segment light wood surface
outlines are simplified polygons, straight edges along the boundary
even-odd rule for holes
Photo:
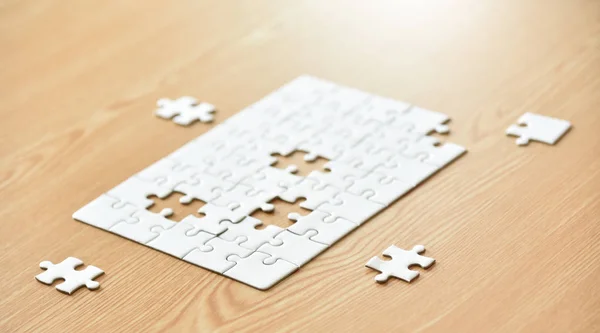
[[[112,332],[191,331],[423,332],[600,332],[600,2],[595,0],[337,1],[94,1],[0,0],[0,233],[0,331]],[[200,123],[185,129],[151,115],[157,98],[193,95],[218,106],[215,125],[289,80],[305,73],[447,113],[452,117],[450,141],[467,146],[467,154],[268,292],[263,292],[71,219],[75,210],[136,172],[214,126]],[[382,286],[373,282],[375,272],[364,267],[367,260],[392,244],[407,248],[421,242],[438,262],[410,284],[395,279]],[[80,290],[70,297],[34,280],[40,260],[59,261],[73,255],[105,270],[99,291]],[[523,149],[503,133],[526,110],[570,120],[575,126],[555,147],[534,142]],[[284,219],[278,213],[267,222]]]

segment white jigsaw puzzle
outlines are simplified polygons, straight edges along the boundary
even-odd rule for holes
[[[531,139],[532,140],[543,142],[547,144],[553,145],[570,129],[571,125],[569,121],[536,114],[527,112],[518,119],[517,125],[510,125],[506,131],[506,135],[516,136],[520,137],[516,141],[517,145],[527,145]]]
[[[339,85],[310,76],[301,76],[272,93],[106,192],[73,214],[75,219],[148,246],[200,267],[210,270],[260,289],[268,289],[347,235],[465,152],[463,147],[449,143],[442,144],[428,133],[447,133],[449,116],[443,114]],[[160,99],[157,115],[185,125],[197,120],[210,121],[214,107],[188,96],[176,100]],[[175,192],[183,193],[180,202],[187,204],[194,200],[206,202],[197,215],[188,215],[178,222],[167,219],[173,210],[166,209],[157,214],[146,209],[154,203],[151,197],[165,198]],[[300,206],[311,211],[307,214],[290,213],[288,218],[294,222],[287,229],[268,224],[250,215],[257,210],[268,212],[278,208],[273,205],[274,198],[293,203],[302,199]],[[274,166],[277,160],[272,154],[287,156],[296,151],[306,152],[305,159],[310,161],[320,158],[328,159],[324,170],[315,170],[306,177],[297,175],[295,165],[284,170]]]
[[[418,265],[423,268],[429,268],[435,261],[434,259],[420,255],[426,248],[422,245],[416,245],[411,250],[407,251],[392,245],[385,250],[383,254],[392,258],[391,260],[385,261],[376,256],[372,258],[367,262],[366,267],[382,272],[375,277],[375,281],[382,283],[387,281],[390,276],[394,276],[407,282],[410,282],[419,275],[419,273],[408,268],[413,265]]]
[[[67,294],[71,294],[80,287],[86,286],[88,289],[93,290],[99,288],[100,283],[93,280],[104,273],[104,271],[97,267],[89,265],[83,270],[75,270],[78,266],[83,265],[83,261],[74,257],[68,257],[60,263],[54,264],[49,261],[44,261],[40,263],[40,267],[46,270],[42,273],[38,274],[35,278],[39,281],[50,286],[56,279],[63,279],[64,281],[56,286],[56,289]]]

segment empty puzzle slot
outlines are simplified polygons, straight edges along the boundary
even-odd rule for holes
[[[182,203],[181,198],[185,196],[183,193],[178,192],[174,192],[163,199],[153,195],[147,197],[155,202],[147,209],[154,213],[160,214],[163,210],[168,209],[172,210],[173,214],[166,216],[166,217],[174,221],[180,221],[187,216],[190,215],[200,216],[198,211],[205,203],[199,200],[193,200],[189,203]]]
[[[298,213],[302,215],[306,215],[312,211],[303,208],[298,205],[304,200],[302,199],[298,200],[294,203],[290,203],[277,198],[269,202],[275,206],[274,210],[270,212],[266,212],[258,210],[251,215],[253,217],[260,220],[263,224],[255,228],[260,229],[266,228],[269,225],[275,225],[285,229],[290,226],[295,222],[288,218],[288,214],[293,213]]]
[[[281,169],[285,169],[291,166],[295,166],[297,169],[296,175],[303,176],[308,176],[312,171],[319,170],[323,170],[324,165],[329,161],[325,158],[319,157],[313,161],[305,161],[306,152],[298,150],[294,150],[291,154],[285,156],[275,153],[271,155],[277,158],[277,162],[273,166]]]

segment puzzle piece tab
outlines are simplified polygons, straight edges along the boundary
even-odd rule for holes
[[[425,247],[422,245],[415,245],[412,250],[407,251],[392,245],[385,250],[383,254],[392,258],[392,260],[384,261],[376,256],[370,259],[365,266],[382,272],[375,277],[375,281],[382,283],[387,281],[390,276],[394,276],[407,282],[410,282],[419,275],[419,272],[415,271],[409,269],[409,266],[418,265],[425,269],[429,267],[436,261],[432,258],[426,257],[419,254],[425,251]]]
[[[71,294],[80,287],[85,286],[91,290],[99,288],[100,283],[93,280],[104,273],[104,271],[97,267],[89,265],[83,270],[76,270],[75,268],[83,264],[83,261],[77,258],[69,257],[58,264],[54,264],[49,261],[44,261],[40,263],[40,267],[46,270],[45,272],[38,274],[35,278],[42,283],[50,285],[57,279],[64,279],[64,281],[56,286],[56,289],[67,294]]]

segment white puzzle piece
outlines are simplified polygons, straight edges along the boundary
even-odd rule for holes
[[[317,210],[325,212],[332,215],[326,218],[326,221],[332,221],[339,217],[346,219],[359,225],[363,223],[382,209],[384,205],[370,200],[362,196],[356,195],[346,192],[342,192],[333,198],[331,201],[324,203],[317,208]]]
[[[191,166],[186,166],[172,160],[165,158],[160,160],[138,173],[137,176],[143,180],[151,182],[157,182],[158,185],[171,189],[175,189],[176,186],[181,183],[198,184],[199,180],[193,177],[193,176],[201,171]]]
[[[410,282],[419,275],[419,272],[411,270],[408,268],[413,265],[418,265],[425,269],[429,267],[436,261],[432,258],[426,257],[419,254],[425,251],[425,247],[422,245],[415,245],[412,250],[407,251],[392,245],[385,250],[383,254],[392,258],[392,260],[384,261],[376,256],[370,259],[365,266],[382,272],[375,277],[375,281],[380,282],[378,283],[386,282],[391,275],[407,282]]]
[[[520,137],[515,142],[519,145],[527,145],[531,139],[532,140],[543,142],[552,145],[556,143],[571,127],[571,123],[568,121],[550,117],[527,112],[519,118],[516,125],[510,125],[506,131],[506,135],[516,136]]]
[[[131,177],[107,192],[109,196],[120,199],[121,203],[115,204],[115,207],[127,204],[131,204],[141,209],[150,207],[154,202],[146,197],[154,195],[160,198],[165,198],[172,193],[171,189],[165,186],[162,186],[155,182],[145,181],[137,177]]]
[[[157,101],[157,105],[158,109],[154,112],[157,116],[166,119],[170,119],[173,118],[174,123],[181,125],[186,126],[196,121],[205,122],[211,122],[213,119],[213,114],[216,108],[212,105],[204,102],[201,103],[193,97],[188,96],[184,96],[174,100],[166,98],[162,98]]]
[[[258,252],[262,252],[271,255],[271,257],[264,260],[264,264],[272,264],[278,259],[283,259],[300,267],[325,250],[329,246],[309,239],[317,232],[309,231],[303,235],[299,235],[285,230],[274,237],[274,241],[264,244],[257,249]]]
[[[263,244],[271,241],[278,245],[281,241],[274,238],[275,236],[284,231],[284,229],[274,225],[269,225],[263,229],[256,229],[256,227],[263,224],[261,221],[249,216],[240,222],[236,223],[232,223],[229,221],[224,221],[221,223],[227,226],[227,231],[226,231],[218,237],[228,241],[234,241],[243,247],[252,250],[256,250]]]
[[[221,222],[227,220],[236,223],[242,220],[246,215],[233,210],[233,209],[237,208],[237,205],[231,205],[232,210],[228,207],[217,206],[209,203],[200,208],[198,211],[206,216],[199,218],[193,215],[186,216],[181,222],[194,226],[194,230],[187,234],[194,233],[201,231],[207,232],[216,235],[220,234],[227,230],[226,226],[222,225]]]
[[[324,168],[329,172],[313,171],[308,175],[308,178],[317,180],[319,184],[315,186],[315,189],[320,190],[328,186],[342,190],[346,190],[351,185],[353,180],[359,179],[365,176],[367,172],[350,165],[334,161],[332,161],[325,164]]]
[[[126,204],[117,208],[113,207],[118,203],[120,199],[116,199],[107,195],[103,194],[74,213],[72,217],[77,220],[94,226],[103,229],[108,230],[113,226],[119,222],[124,221],[130,218],[132,214],[138,210],[138,208],[130,204]]]
[[[287,228],[288,231],[299,235],[303,235],[312,230],[317,232],[310,237],[311,240],[328,245],[332,245],[333,244],[356,228],[358,227],[358,225],[342,218],[338,218],[329,222],[324,219],[330,216],[328,213],[319,211],[313,211],[305,216],[295,213],[288,214],[288,218],[291,220],[296,221],[293,225]]]
[[[270,94],[114,187],[73,214],[75,219],[121,236],[260,289],[268,288],[287,276],[410,191],[465,152],[463,147],[428,136],[430,132],[447,133],[449,116],[399,101],[375,95],[309,76],[301,76]],[[184,125],[212,119],[214,107],[190,97],[174,100],[161,99],[157,115]],[[164,208],[158,215],[147,210],[154,203],[153,196],[164,199],[174,192],[181,193],[180,204],[190,204],[194,199],[205,203],[196,214],[190,214],[178,223],[169,219],[175,207]],[[296,204],[311,211],[303,215],[292,213],[287,217],[294,222],[287,228],[282,228],[250,216],[257,211],[269,212],[277,209],[277,199]],[[320,157],[328,159],[323,170],[311,170],[306,177],[297,174],[298,168],[293,165],[284,170],[278,167],[276,154],[289,157],[294,151],[304,151],[306,161],[312,161]]]
[[[138,210],[128,219],[118,223],[109,229],[109,231],[142,244],[145,244],[159,235],[158,230],[161,229],[165,230],[171,228],[177,224],[177,223],[170,220],[160,214],[158,214],[145,210]]]
[[[69,295],[79,288],[85,286],[91,290],[99,289],[100,283],[93,280],[104,273],[104,271],[97,267],[89,265],[83,270],[76,270],[76,267],[83,265],[83,261],[77,258],[69,257],[58,264],[54,264],[49,261],[44,261],[40,263],[40,268],[45,269],[45,272],[38,274],[35,278],[39,281],[50,286],[56,279],[63,279],[64,281],[56,286],[56,289]]]
[[[446,115],[442,113],[429,110],[415,106],[413,106],[394,117],[393,126],[404,128],[416,133],[428,134],[434,131],[440,134],[445,134],[449,132],[449,127],[445,124],[450,118]]]
[[[281,259],[272,264],[266,264],[264,261],[270,257],[267,253],[255,252],[247,257],[243,258],[236,255],[232,255],[227,258],[228,261],[232,261],[236,263],[232,268],[224,272],[224,275],[245,283],[258,289],[264,290],[268,289],[284,278],[291,274],[298,269],[298,266]]]
[[[148,246],[163,252],[179,258],[182,258],[195,249],[206,248],[205,243],[216,236],[215,235],[201,231],[188,235],[188,232],[192,231],[194,227],[185,223],[181,222],[166,230],[159,227],[153,227],[151,230],[159,235],[147,243]]]
[[[347,191],[353,194],[365,197],[371,201],[385,205],[391,204],[408,192],[414,187],[412,184],[399,181],[394,178],[381,173],[373,172],[364,177],[355,180]]]
[[[230,242],[218,237],[215,237],[206,242],[203,247],[197,248],[193,250],[183,257],[183,260],[204,268],[220,273],[224,272],[235,265],[236,262],[228,261],[227,256],[234,255],[241,257],[246,257],[252,253],[252,250],[242,247],[235,242]]]
[[[326,186],[321,189],[317,188],[318,181],[314,179],[306,178],[300,182],[290,187],[278,195],[281,199],[287,202],[293,203],[302,198],[306,200],[301,203],[300,206],[305,209],[314,210],[322,204],[332,199],[337,194],[341,191],[331,186]]]

